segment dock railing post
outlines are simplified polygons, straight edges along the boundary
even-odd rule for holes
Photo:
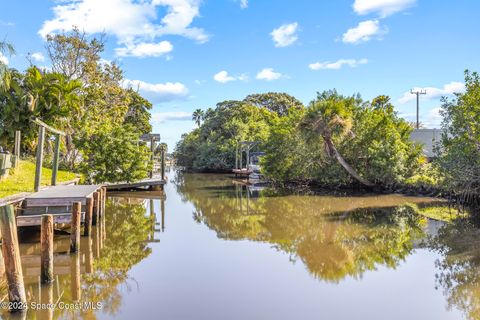
[[[14,152],[15,158],[16,156],[15,167],[17,167],[18,166],[20,158],[21,139],[21,132],[20,130],[16,130],[15,133]]]
[[[46,215],[42,215],[41,224],[41,283],[49,283],[53,282],[53,219],[53,215],[49,214],[44,214]]]
[[[41,126],[40,125],[39,130],[38,141],[36,155],[36,167],[34,185],[34,191],[37,192],[39,191],[41,182],[42,165],[43,161],[43,152],[45,133],[45,127]]]
[[[71,228],[71,236],[70,249],[70,253],[74,253],[78,251],[79,251],[80,244],[81,212],[81,206],[82,208],[81,202],[74,202],[72,207]]]
[[[152,168],[150,174],[150,178],[153,178],[154,172],[154,158],[155,144],[155,140],[153,136],[152,135],[150,143],[151,159]]]
[[[13,206],[9,205],[8,206],[0,207],[0,231],[2,238],[2,252],[5,265],[5,269],[8,285],[8,291],[9,303],[10,301],[15,308],[10,311],[25,311],[26,309],[27,303],[23,278],[17,232],[14,210]]]
[[[93,205],[93,198],[87,198],[86,201],[86,208],[84,220],[84,236],[90,236],[91,232],[92,225]]]
[[[165,151],[162,147],[161,156],[161,179],[164,180],[165,180]]]
[[[59,163],[60,147],[60,145],[61,139],[59,134],[56,134],[55,137],[55,145],[53,162],[52,167],[52,172],[51,183],[54,187],[56,185],[57,179],[57,175]]]

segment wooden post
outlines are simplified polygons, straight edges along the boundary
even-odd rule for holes
[[[242,169],[243,167],[243,146],[241,146],[240,149],[240,168],[238,169]]]
[[[70,253],[74,253],[79,251],[80,245],[80,239],[81,217],[81,206],[82,208],[81,202],[74,202],[72,207],[71,228]]]
[[[103,194],[102,201],[102,213],[103,217],[105,215],[106,207],[107,191],[107,190],[104,186],[102,189],[102,196]]]
[[[151,148],[151,154],[152,168],[150,174],[150,178],[153,178],[154,172],[154,158],[155,144],[155,140],[153,136],[151,138],[150,150]]]
[[[87,243],[86,247],[87,247],[86,253],[85,266],[85,272],[89,274],[93,272],[93,238],[92,234],[91,236],[87,237]]]
[[[235,169],[238,169],[238,142],[235,150]]]
[[[53,305],[54,301],[53,300],[53,284],[49,284],[45,286],[41,286],[39,289],[39,300],[42,305],[46,307],[42,308],[38,308],[38,319],[53,319],[54,308]]]
[[[81,299],[80,268],[80,255],[81,254],[77,253],[71,256],[70,272],[71,270],[71,296],[73,301],[78,301]]]
[[[100,200],[100,193],[97,191],[93,193],[93,210],[92,225],[97,225],[97,221],[99,221]]]
[[[7,278],[8,286],[8,293],[9,301],[18,308],[10,310],[12,311],[25,310],[27,303],[23,278],[17,232],[16,221],[13,206],[8,206],[0,207],[0,232],[2,236],[3,243],[2,244],[2,250]]]
[[[49,214],[44,214],[46,215],[42,215],[41,224],[41,283],[49,283],[53,282],[53,219],[53,215]]]
[[[89,236],[91,233],[92,224],[93,206],[93,198],[87,198],[86,201],[86,207],[84,221],[84,236]]]
[[[21,132],[20,130],[16,130],[15,133],[14,153],[14,154],[16,157],[15,166],[18,166],[19,161],[20,157],[21,141]]]
[[[36,155],[36,167],[34,185],[34,191],[37,192],[39,191],[41,182],[42,167],[43,159],[43,152],[45,133],[45,127],[41,126],[40,125],[39,130],[38,141]]]
[[[61,135],[57,134],[55,136],[55,145],[53,162],[52,169],[51,185],[56,185],[57,179],[57,175],[59,163],[60,145],[60,140],[61,142],[60,136]]]
[[[165,204],[163,199],[161,199],[161,224],[162,232],[164,232],[165,228]]]
[[[165,180],[165,151],[162,147],[161,156],[161,179],[164,180]]]

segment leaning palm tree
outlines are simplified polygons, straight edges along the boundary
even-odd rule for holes
[[[317,99],[311,103],[305,116],[300,124],[300,128],[314,138],[322,137],[326,152],[329,156],[335,159],[354,179],[367,186],[371,187],[375,185],[359,175],[356,171],[343,157],[337,149],[334,142],[334,138],[343,138],[354,135],[352,131],[352,126],[353,110],[356,104],[356,97],[348,98],[338,95],[336,91],[328,91],[318,95]]]
[[[0,41],[0,89],[8,89],[10,83],[11,77],[6,60],[6,55],[13,55],[15,52],[13,45],[4,41]]]
[[[196,126],[200,126],[201,123],[203,119],[204,115],[204,111],[200,109],[196,109],[193,113],[192,116],[192,120],[198,125]]]

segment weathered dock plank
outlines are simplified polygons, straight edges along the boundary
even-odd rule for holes
[[[16,217],[17,227],[33,226],[37,226],[41,224],[41,219],[42,215],[20,215]],[[54,224],[59,224],[63,223],[70,224],[71,222],[71,213],[65,213],[61,214],[53,214]],[[82,212],[81,215],[81,220],[83,223],[84,219],[84,212]]]
[[[74,202],[80,202],[84,205],[86,205],[86,198],[91,198],[94,192],[101,188],[101,185],[70,185],[66,186],[56,186],[46,189],[40,191],[27,196],[24,200],[24,207],[31,207],[66,206],[72,206]]]

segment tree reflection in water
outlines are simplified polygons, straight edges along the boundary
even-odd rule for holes
[[[310,194],[286,194],[273,190],[251,191],[244,186],[232,184],[232,180],[219,175],[195,175],[178,173],[176,177],[177,191],[182,195],[184,200],[192,202],[196,209],[193,215],[195,220],[203,223],[217,232],[218,237],[233,240],[246,239],[271,243],[275,249],[288,253],[293,261],[300,259],[314,277],[325,281],[338,282],[348,276],[359,278],[365,271],[373,270],[379,266],[395,267],[412,251],[415,241],[423,237],[427,220],[415,212],[415,207],[407,204],[416,202],[418,206],[434,205],[432,199],[396,196],[367,196],[363,195],[351,196],[314,195]]]
[[[436,282],[439,288],[442,288],[448,302],[448,308],[456,308],[462,311],[467,319],[480,319],[480,230],[472,223],[468,221],[458,221],[452,224],[446,225],[439,230],[438,234],[429,240],[427,246],[441,253],[442,258],[436,261],[437,274],[436,275]]]
[[[129,277],[128,273],[131,268],[149,255],[152,251],[148,244],[152,237],[155,221],[153,216],[147,215],[144,200],[120,198],[112,198],[107,201],[106,213],[105,232],[101,230],[100,226],[94,227],[91,238],[81,236],[81,253],[72,255],[68,255],[69,235],[55,236],[55,253],[63,253],[54,257],[54,272],[57,276],[53,284],[39,286],[38,279],[39,259],[35,259],[40,253],[38,239],[34,237],[31,244],[22,243],[20,247],[28,302],[47,303],[61,302],[68,304],[79,302],[85,302],[102,303],[103,308],[101,312],[113,315],[117,313],[122,303],[122,290],[129,290],[136,285],[135,280]],[[57,308],[53,310],[36,311],[29,309],[26,315],[2,313],[2,316],[14,319],[68,319],[72,317],[82,319],[96,319],[96,310],[61,310]]]

